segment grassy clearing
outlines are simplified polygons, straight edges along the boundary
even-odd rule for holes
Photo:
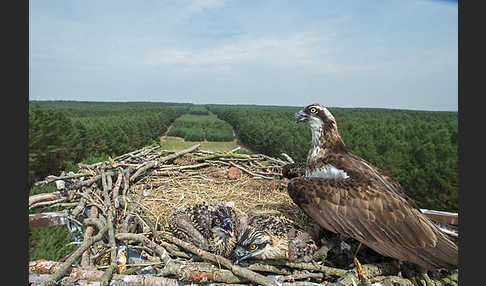
[[[180,137],[169,136],[161,138],[161,145],[162,149],[169,150],[182,150],[190,147],[196,144],[201,144],[201,149],[216,152],[227,152],[239,147],[237,140],[235,140],[224,142],[195,141],[186,141]],[[252,152],[242,147],[237,153],[242,153],[251,154]]]
[[[220,141],[230,142],[234,140],[233,128],[226,122],[219,119],[213,114],[206,115],[184,114],[175,120],[170,130],[167,135],[171,136],[182,137],[187,141],[205,141],[222,142]],[[203,111],[199,111],[201,114]]]

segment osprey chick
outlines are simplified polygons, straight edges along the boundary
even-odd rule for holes
[[[235,232],[236,224],[236,212],[230,207],[220,202],[215,204],[197,204],[192,207],[176,211],[169,216],[169,229],[174,233],[176,237],[193,244],[197,247],[210,252],[229,258],[232,254],[236,241],[236,236]]]
[[[419,265],[426,269],[443,268],[455,268],[458,264],[458,248],[419,210],[414,202],[405,192],[398,181],[363,159],[351,153],[346,147],[339,134],[335,118],[322,104],[312,104],[294,114],[296,121],[307,123],[312,131],[312,147],[309,151],[305,176],[293,178],[288,185],[288,192],[293,201],[320,225],[330,231],[354,238],[382,255],[408,261]]]
[[[305,174],[306,167],[305,162],[298,162],[296,163],[290,163],[282,167],[282,176],[288,179],[291,179],[295,177],[304,176]]]
[[[292,261],[303,261],[307,262],[311,260],[313,252],[317,249],[316,245],[310,234],[306,232],[294,222],[284,217],[277,216],[253,215],[248,219],[248,223],[242,219],[241,222],[241,230],[238,235],[237,244],[234,251],[235,264],[251,257],[257,259],[288,259]]]

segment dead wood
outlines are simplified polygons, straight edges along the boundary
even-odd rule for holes
[[[309,223],[309,218],[291,201],[285,190],[288,181],[281,176],[281,168],[293,159],[282,154],[286,161],[259,154],[237,154],[235,150],[225,153],[200,150],[198,144],[181,151],[160,150],[158,145],[148,146],[103,162],[81,166],[80,174],[49,176],[38,184],[56,183],[61,191],[29,197],[29,209],[45,206],[59,211],[29,215],[29,225],[54,225],[65,224],[69,214],[73,221],[83,222],[83,241],[77,249],[67,256],[64,263],[57,262],[48,272],[30,272],[29,280],[38,284],[52,285],[55,280],[60,286],[72,283],[79,285],[155,285],[153,283],[165,283],[181,285],[196,283],[207,285],[214,283],[238,284],[283,285],[290,286],[323,284],[328,285],[352,285],[360,283],[355,268],[339,268],[326,265],[343,265],[332,262],[332,247],[325,245],[314,253],[314,262],[304,263],[281,260],[250,261],[248,266],[233,265],[230,260],[199,249],[174,237],[165,231],[169,214],[176,209],[203,202],[212,203],[218,201],[233,202],[235,211],[239,215],[249,212],[284,215],[303,225]],[[379,282],[383,285],[405,285],[409,280],[398,276],[397,264],[371,259],[377,263],[363,265],[364,272],[372,283]],[[419,286],[421,281],[443,285],[457,285],[457,274],[436,274],[429,276],[407,272],[406,277]],[[124,251],[129,249],[132,253],[139,253],[145,262],[127,263]],[[125,275],[138,273],[153,259],[161,261],[151,262],[153,274]],[[240,177],[229,179],[229,166],[242,170]],[[71,263],[81,256],[81,267],[75,267]],[[185,154],[189,154],[184,160],[172,161]],[[458,218],[453,215],[438,213],[446,217]],[[126,271],[117,274],[118,268]],[[68,207],[60,213],[60,207]],[[90,209],[90,218],[85,218]],[[202,258],[205,262],[195,262]]]
[[[105,226],[94,236],[89,238],[82,243],[79,247],[59,268],[56,272],[51,275],[44,281],[39,286],[46,286],[55,285],[56,281],[63,277],[77,258],[95,242],[102,239],[103,235],[107,232],[108,228],[109,227]]]
[[[55,192],[39,194],[30,196],[29,199],[29,209],[31,209],[33,208],[41,202],[50,201],[48,202],[56,201],[64,199],[59,191],[55,191]]]
[[[260,284],[265,286],[270,285],[278,286],[277,282],[262,275],[245,268],[235,265],[229,260],[221,256],[210,253],[196,247],[191,244],[181,240],[175,237],[170,234],[164,232],[162,235],[163,238],[168,240],[177,245],[180,246],[194,254],[195,254],[206,260],[210,261],[223,266],[230,270],[235,274],[239,276],[247,279],[252,282]]]
[[[104,203],[107,207],[107,215],[108,213],[107,221],[109,241],[109,245],[111,249],[110,261],[110,265],[104,274],[101,279],[101,285],[105,286],[108,285],[114,270],[117,265],[117,248],[115,240],[115,233],[113,223],[114,217],[113,212],[113,208],[108,191],[111,190],[111,176],[107,176],[104,170],[101,170],[102,177],[103,193],[104,199]]]
[[[37,227],[50,226],[63,225],[67,223],[67,216],[66,212],[62,211],[64,212],[51,212],[47,213],[31,214],[29,216],[29,228]]]

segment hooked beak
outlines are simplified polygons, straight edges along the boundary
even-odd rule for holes
[[[308,119],[308,115],[302,110],[299,111],[294,114],[294,118],[298,121],[296,122],[306,122]]]
[[[233,227],[234,228],[233,222],[228,218],[226,218],[221,226],[221,227],[225,233],[232,237],[234,233]]]
[[[236,265],[240,263],[242,261],[251,256],[251,254],[247,254],[239,248],[236,248],[234,252],[235,260],[234,264]]]

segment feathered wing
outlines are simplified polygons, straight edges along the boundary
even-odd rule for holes
[[[362,179],[364,178],[332,179],[298,177],[291,180],[288,185],[288,192],[293,201],[318,223],[323,227],[331,231],[349,236],[361,242],[381,254],[416,263],[427,269],[434,268],[452,268],[458,264],[457,246],[449,240],[416,208],[412,206],[400,194],[400,190],[390,190],[388,185],[377,183],[384,178]]]

